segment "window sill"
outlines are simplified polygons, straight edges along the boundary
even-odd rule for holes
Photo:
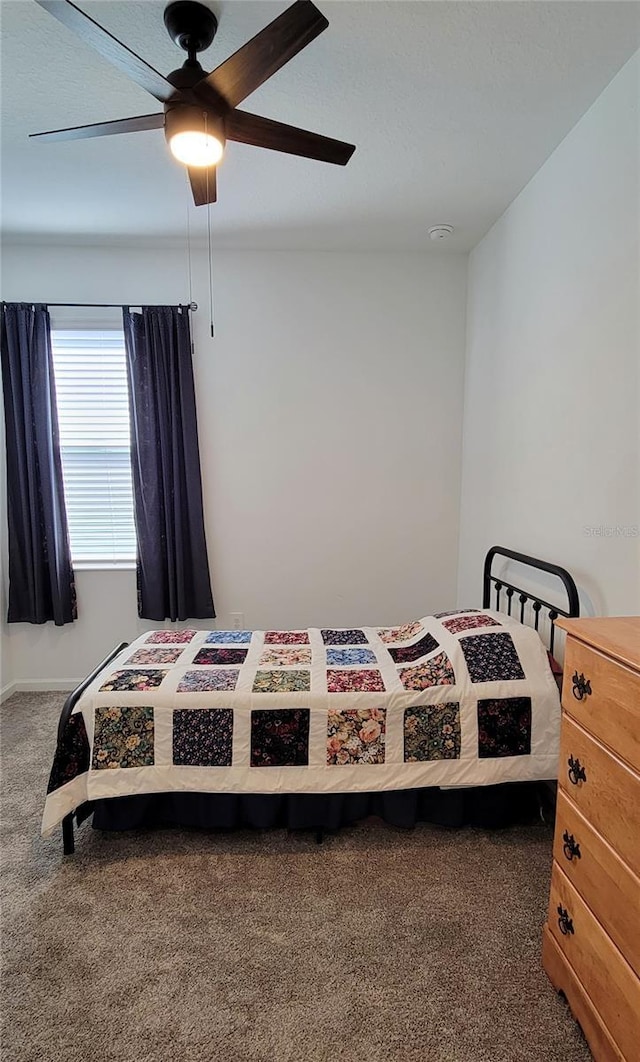
[[[88,571],[111,570],[136,570],[136,561],[120,561],[96,560],[94,561],[78,561],[72,562],[72,567],[74,571]]]

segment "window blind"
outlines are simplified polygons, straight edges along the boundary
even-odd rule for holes
[[[135,560],[136,544],[130,459],[130,436],[126,360],[122,330],[52,330],[52,342],[65,496],[73,562],[125,562]]]

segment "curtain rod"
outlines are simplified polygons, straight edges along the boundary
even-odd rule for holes
[[[105,304],[83,303],[59,303],[45,302],[44,305],[48,307],[56,307],[75,308],[79,307],[94,308],[113,308],[122,309],[123,305],[134,306],[149,306],[152,308],[160,308],[165,304],[158,304],[138,303],[132,302],[125,304]],[[198,305],[193,301],[187,304],[179,304],[180,308],[185,308],[191,311],[197,311]],[[31,303],[27,300],[20,300],[28,305],[37,305],[40,300],[31,300]]]

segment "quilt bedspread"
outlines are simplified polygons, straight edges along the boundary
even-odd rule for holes
[[[55,753],[41,831],[47,837],[67,814],[89,800],[154,792],[331,793],[487,784],[555,778],[557,771],[560,699],[543,644],[535,631],[500,613],[489,610],[459,610],[430,616],[396,627],[283,631],[161,630],[147,632],[122,651],[86,689],[70,717]]]

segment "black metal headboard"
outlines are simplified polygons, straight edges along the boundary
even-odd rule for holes
[[[496,600],[495,609],[500,612],[500,596],[505,591],[507,615],[511,615],[514,594],[518,594],[518,601],[520,605],[520,621],[524,622],[525,606],[530,602],[535,618],[534,625],[537,632],[539,627],[541,609],[546,609],[551,624],[549,649],[553,655],[555,634],[555,621],[559,615],[567,617],[579,617],[580,609],[578,591],[574,580],[567,570],[557,565],[499,546],[490,547],[485,558],[483,576],[483,608],[491,608],[492,583],[495,590]],[[563,584],[567,598],[567,609],[553,605],[529,591],[524,590],[492,574],[492,563],[496,556],[503,557],[556,576]]]

